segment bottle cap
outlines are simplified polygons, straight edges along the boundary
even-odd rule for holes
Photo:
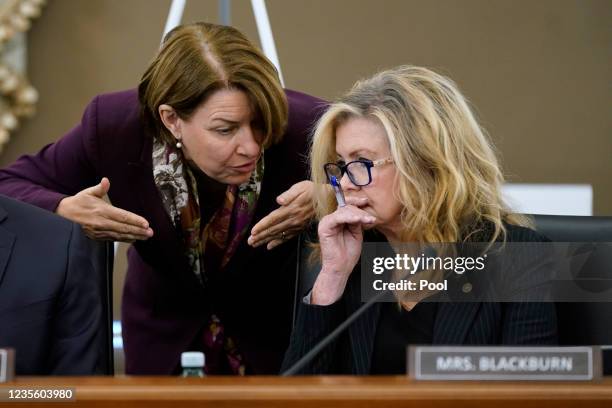
[[[195,352],[192,351],[188,352],[183,352],[181,355],[181,363],[182,367],[204,367],[205,358],[204,353],[200,352]]]

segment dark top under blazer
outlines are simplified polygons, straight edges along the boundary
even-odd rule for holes
[[[101,295],[90,259],[91,244],[77,224],[38,208],[0,195],[0,347],[11,347],[16,349],[16,375],[93,375],[98,371],[98,340],[97,335],[101,317]]]
[[[499,303],[474,302],[470,303],[439,303],[433,329],[433,345],[511,345],[534,344],[557,344],[557,329],[554,303]],[[349,327],[347,331],[325,349],[308,365],[299,373],[303,374],[347,374],[366,375],[370,373],[372,352],[381,308],[380,303],[375,303]],[[359,262],[347,282],[343,296],[334,304],[327,306],[301,304],[295,326],[281,371],[288,369],[351,314],[361,306],[360,278]],[[539,242],[548,240],[531,229],[508,225],[507,242]]]
[[[0,171],[0,192],[54,212],[61,199],[100,182],[101,177],[109,177],[111,184],[109,197],[113,205],[140,215],[149,221],[155,236],[145,241],[138,241],[130,249],[128,255],[128,269],[122,302],[122,325],[127,374],[172,374],[179,367],[180,353],[188,348],[207,318],[213,301],[219,314],[238,342],[251,370],[257,373],[273,373],[278,371],[291,329],[293,273],[296,247],[294,239],[270,251],[264,247],[252,248],[243,240],[214,290],[203,290],[192,272],[188,270],[180,242],[155,185],[152,170],[152,135],[145,130],[140,119],[140,107],[135,89],[96,96],[85,110],[81,123],[56,142],[45,147],[38,154],[23,156],[10,166]],[[311,130],[324,105],[321,100],[293,91],[286,91],[289,104],[288,126],[282,141],[265,151],[265,171],[260,195],[252,225],[278,207],[275,197],[297,182],[307,178],[307,147]]]

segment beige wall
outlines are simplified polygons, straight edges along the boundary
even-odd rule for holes
[[[269,13],[287,86],[327,98],[339,95],[357,79],[382,68],[407,63],[429,66],[445,72],[455,79],[477,108],[480,117],[497,144],[510,180],[520,182],[585,183],[594,185],[595,214],[612,215],[612,140],[610,107],[612,2],[605,0],[492,0],[410,0],[317,0],[305,1],[267,0]],[[0,157],[0,165],[7,165],[22,153],[31,153],[60,136],[78,121],[85,105],[96,93],[134,87],[158,45],[169,7],[170,0],[50,0],[29,33],[29,76],[41,96],[37,115],[22,126]],[[249,0],[233,0],[233,24],[255,40],[257,35]],[[217,0],[192,1],[188,2],[184,21],[217,20]]]

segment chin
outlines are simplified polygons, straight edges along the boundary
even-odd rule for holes
[[[247,173],[236,175],[227,176],[224,180],[223,183],[233,185],[238,185],[242,184],[246,182],[250,179],[252,172],[248,172],[250,173]]]
[[[370,215],[378,219],[378,217],[376,211],[374,211],[374,209],[368,205],[361,207],[359,208],[364,211]]]

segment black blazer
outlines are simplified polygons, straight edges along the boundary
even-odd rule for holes
[[[91,244],[78,225],[45,210],[0,195],[0,347],[11,347],[16,349],[16,375],[59,375],[96,374],[98,361],[98,332],[101,316],[101,295],[90,259]]]
[[[507,303],[473,302],[471,303],[439,303],[433,330],[433,345],[488,345],[557,344],[557,327],[554,303]],[[299,373],[304,374],[343,374],[366,375],[370,373],[371,360],[380,312],[381,303],[375,303],[336,340],[325,349],[308,365]],[[299,307],[297,320],[283,364],[281,372],[289,368],[362,305],[358,263],[349,280],[341,299],[329,306],[308,305],[302,302]],[[508,225],[507,242],[540,242],[548,240],[531,229]]]

